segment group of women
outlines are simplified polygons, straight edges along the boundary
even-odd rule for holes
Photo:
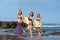
[[[22,25],[23,23],[22,19],[24,16],[23,17],[22,12],[19,8],[18,15],[18,22],[16,27],[14,31],[15,34],[19,36],[19,38],[22,38],[22,33],[26,31],[24,30]],[[33,23],[34,19],[33,18],[34,14],[35,13],[31,12],[29,14],[28,21],[29,19],[29,23],[27,27],[27,28],[30,32],[30,36],[33,37],[32,33],[33,27]],[[40,27],[37,27],[36,30],[36,32],[37,30],[39,37],[42,32],[40,29]],[[38,12],[37,17],[37,19],[36,20],[40,22],[41,16]]]

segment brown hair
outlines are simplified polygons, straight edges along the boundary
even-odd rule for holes
[[[40,17],[40,14],[38,12],[37,17]]]
[[[31,11],[29,15],[31,15],[33,18],[34,14],[33,11],[32,13]]]

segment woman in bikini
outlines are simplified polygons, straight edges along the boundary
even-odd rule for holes
[[[33,12],[30,12],[28,20],[29,20],[28,28],[30,32],[30,36],[33,37],[32,34],[33,27],[32,29],[33,23],[33,16],[34,16]]]
[[[40,36],[42,35],[39,35],[43,33],[41,29],[39,28],[41,27],[37,27],[36,30],[37,31],[39,36]],[[39,21],[39,23],[42,16],[41,16],[38,12],[36,21]]]

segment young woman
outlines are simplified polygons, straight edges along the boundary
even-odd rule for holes
[[[37,31],[39,36],[42,36],[39,34],[42,34],[42,30],[40,30],[40,27],[37,27],[36,30]],[[41,16],[38,12],[37,17],[37,19],[36,20],[40,22]]]
[[[22,19],[23,15],[22,17],[22,11],[20,9],[18,12],[18,22],[16,27],[14,31],[16,35],[18,35],[20,40],[22,40],[22,35],[23,31],[22,24]]]
[[[32,34],[33,27],[32,29],[33,21],[33,16],[34,16],[33,12],[30,12],[29,16],[28,20],[29,18],[29,21],[28,28],[30,32],[30,36],[33,37]]]

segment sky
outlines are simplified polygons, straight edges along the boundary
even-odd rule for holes
[[[41,22],[42,23],[55,23],[60,24],[60,0],[0,0],[0,21],[17,21],[17,20],[18,7],[20,7],[20,9],[21,9],[24,16],[28,17],[30,12],[33,11],[34,15],[34,17],[32,18],[36,19],[36,15],[39,13],[40,13],[42,17]]]

